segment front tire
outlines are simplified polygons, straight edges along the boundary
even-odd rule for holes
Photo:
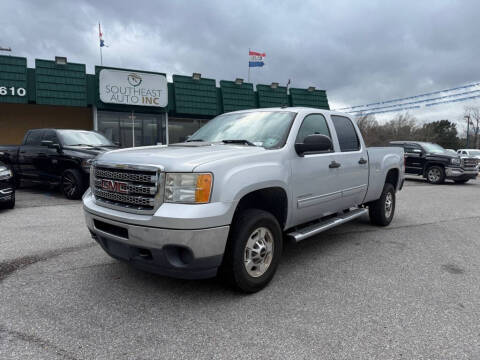
[[[82,175],[79,170],[75,169],[70,169],[65,171],[62,175],[62,184],[61,182],[62,191],[67,198],[73,200],[80,199],[83,194],[85,188],[83,182]]]
[[[430,166],[426,171],[426,178],[429,183],[434,184],[441,184],[444,182],[445,178],[445,173],[444,168],[443,168],[439,166]]]
[[[8,203],[7,201],[6,208],[9,209],[13,209],[15,206],[15,192],[13,192],[12,195],[11,199]]]
[[[379,199],[369,205],[369,214],[371,223],[375,225],[384,226],[388,226],[391,222],[393,218],[395,210],[396,199],[394,186],[387,182],[384,186],[381,196]]]
[[[271,213],[257,209],[248,209],[235,216],[229,235],[228,245],[222,270],[224,276],[239,290],[249,293],[253,293],[258,291],[265,287],[272,279],[278,266],[283,247],[283,238],[281,229],[277,220]]]
[[[0,208],[7,209],[13,209],[15,206],[15,192],[13,192],[11,198],[8,202],[2,203],[0,203]]]

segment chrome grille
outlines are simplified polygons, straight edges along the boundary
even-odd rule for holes
[[[107,178],[109,179],[120,180],[138,182],[155,182],[156,178],[156,174],[133,173],[133,172],[121,170],[104,169],[100,168],[95,168],[95,176],[99,178]]]
[[[462,163],[464,168],[475,168],[477,166],[478,162],[479,161],[475,158],[462,158]]]
[[[106,199],[129,204],[140,206],[145,206],[154,207],[154,198],[147,198],[140,196],[133,196],[121,194],[116,193],[102,190],[95,188],[94,193],[95,195]]]
[[[140,213],[151,213],[159,207],[162,201],[162,195],[163,177],[159,168],[148,166],[125,165],[117,168],[117,165],[112,165],[101,163],[93,166],[91,174],[91,187],[98,205],[115,208],[119,208],[125,211]]]

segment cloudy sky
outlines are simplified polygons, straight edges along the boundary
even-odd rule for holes
[[[248,49],[266,52],[266,67],[252,69],[251,78],[254,83],[270,83],[274,81],[285,84],[289,78],[293,87],[315,86],[327,90],[332,107],[356,105],[450,88],[480,81],[480,55],[478,15],[480,11],[480,2],[467,0],[403,1],[341,1],[246,1],[181,1],[141,1],[123,0],[109,1],[1,0],[0,5],[0,46],[13,48],[12,55],[27,56],[29,66],[33,67],[35,58],[51,59],[56,55],[67,56],[69,61],[87,63],[87,71],[93,73],[94,65],[99,64],[98,21],[101,21],[107,47],[103,51],[105,65],[164,72],[169,75],[199,72],[205,77],[224,79],[247,78]],[[411,114],[424,121],[445,118],[461,120],[465,105],[480,105],[478,101],[440,105],[430,109],[411,110]]]

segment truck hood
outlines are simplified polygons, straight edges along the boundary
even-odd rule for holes
[[[70,152],[78,154],[85,154],[83,155],[94,157],[100,154],[116,149],[117,148],[109,147],[92,147],[68,146],[64,146],[63,149],[64,152]]]
[[[153,146],[123,149],[112,151],[102,154],[97,157],[98,161],[109,163],[118,164],[150,165],[161,166],[167,171],[186,172],[190,172],[200,165],[220,160],[224,160],[230,158],[236,158],[256,153],[262,153],[266,151],[263,147],[257,147],[242,145],[202,143],[184,143],[166,146]]]

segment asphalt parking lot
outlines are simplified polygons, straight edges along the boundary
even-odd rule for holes
[[[364,218],[295,245],[287,245],[279,270],[271,284],[261,292],[251,295],[236,293],[215,280],[189,281],[165,278],[141,272],[108,257],[90,238],[85,226],[80,202],[63,199],[55,190],[28,188],[17,191],[17,208],[0,213],[0,359],[119,359],[197,359],[476,359],[480,358],[480,187],[480,179],[464,185],[449,184],[433,186],[411,178],[397,197],[397,210],[393,223],[387,228],[372,227]]]

